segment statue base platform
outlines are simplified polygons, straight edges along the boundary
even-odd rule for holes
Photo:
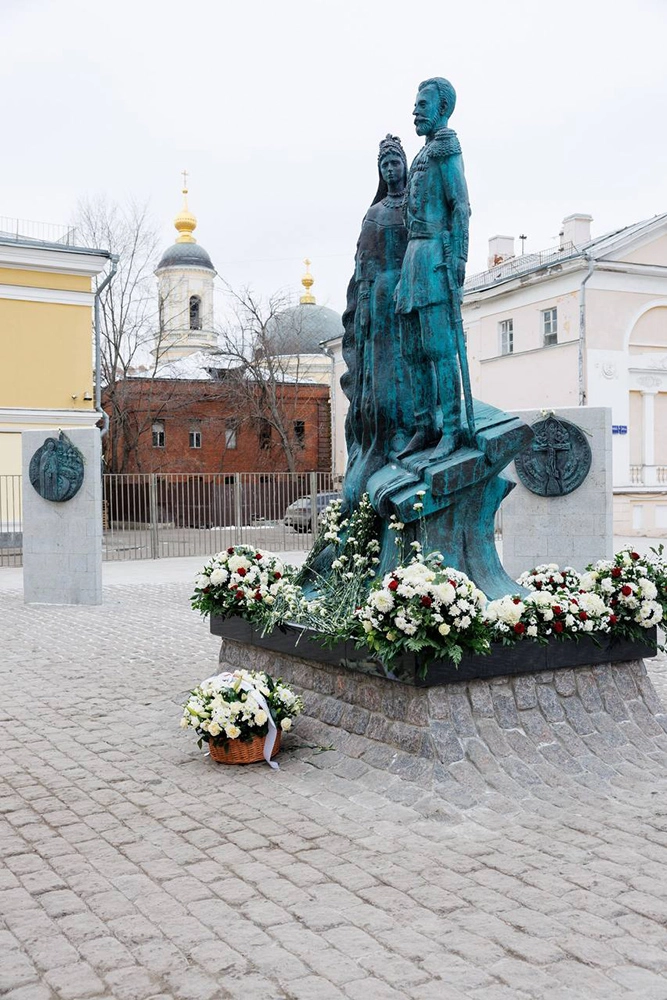
[[[656,653],[651,634],[642,650],[623,644],[598,652],[593,644],[570,642],[544,647],[531,642],[500,650],[486,658],[488,674],[467,679],[459,672],[451,683],[435,677],[404,679],[374,673],[360,650],[323,650],[304,634],[297,646],[294,630],[261,638],[241,619],[212,619],[211,631],[223,637],[220,660],[226,667],[265,670],[292,683],[305,700],[305,711],[286,747],[315,743],[346,755],[334,764],[364,782],[370,768],[378,772],[371,780],[383,787],[399,778],[414,784],[409,801],[422,802],[425,814],[456,821],[460,809],[491,808],[494,819],[524,809],[561,811],[566,797],[589,804],[592,794],[620,798],[627,807],[643,782],[652,787],[663,773],[667,750],[667,714],[652,685],[640,656]],[[557,658],[567,650],[570,668]],[[583,658],[605,654],[605,662]]]
[[[367,485],[370,502],[383,520],[383,533],[381,538],[380,573],[385,574],[395,567],[401,555],[396,546],[396,535],[387,527],[392,517],[405,525],[404,543],[418,541],[426,551],[438,550],[443,554],[445,563],[465,573],[492,600],[521,590],[505,571],[496,552],[494,532],[495,515],[501,503],[516,484],[500,474],[516,454],[532,440],[533,433],[530,427],[515,417],[487,404],[475,401],[475,436],[473,441],[442,459],[431,449],[400,459],[396,458],[373,475]],[[461,426],[461,440],[466,439],[467,431]]]
[[[291,625],[264,636],[243,618],[211,617],[210,633],[259,649],[296,656],[301,659],[334,666],[362,675],[371,675],[417,687],[429,687],[477,678],[487,678],[570,668],[586,665],[629,661],[653,657],[657,651],[656,629],[648,629],[645,642],[613,639],[606,633],[580,636],[579,641],[552,639],[544,645],[526,639],[511,646],[493,644],[489,655],[465,654],[458,666],[449,658],[438,659],[425,665],[418,654],[404,654],[386,663],[368,649],[356,648],[352,641],[341,642],[330,648],[320,645],[313,631],[297,625]]]

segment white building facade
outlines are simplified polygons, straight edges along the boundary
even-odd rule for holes
[[[515,256],[508,254],[507,236],[491,240],[489,259],[497,262],[490,269],[466,280],[463,310],[473,395],[505,409],[545,408],[584,405],[609,407],[612,411],[613,443],[614,525],[617,534],[667,535],[667,217],[666,213],[596,239],[590,237],[590,216],[576,215],[564,220],[560,246],[544,253]],[[497,253],[499,239],[503,253]]]

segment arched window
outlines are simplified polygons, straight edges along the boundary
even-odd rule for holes
[[[190,319],[189,328],[192,330],[198,330],[202,329],[201,309],[201,298],[197,295],[192,295],[189,300],[189,309]]]

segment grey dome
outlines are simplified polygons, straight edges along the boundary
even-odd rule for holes
[[[183,242],[176,242],[167,248],[163,254],[158,265],[157,270],[168,267],[196,267],[213,271],[215,270],[209,255],[203,247],[197,243]]]
[[[276,354],[296,355],[303,354],[325,354],[321,343],[343,335],[342,320],[340,314],[330,308],[310,303],[289,308],[278,314],[268,324],[268,334],[272,351]]]

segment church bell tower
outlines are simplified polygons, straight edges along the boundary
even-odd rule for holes
[[[159,308],[159,326],[153,353],[162,361],[174,361],[199,351],[216,350],[217,338],[214,329],[214,291],[213,282],[216,272],[209,255],[193,236],[198,221],[188,208],[187,172],[183,171],[183,206],[173,221],[178,234],[174,243],[164,252],[155,272],[158,282]]]

